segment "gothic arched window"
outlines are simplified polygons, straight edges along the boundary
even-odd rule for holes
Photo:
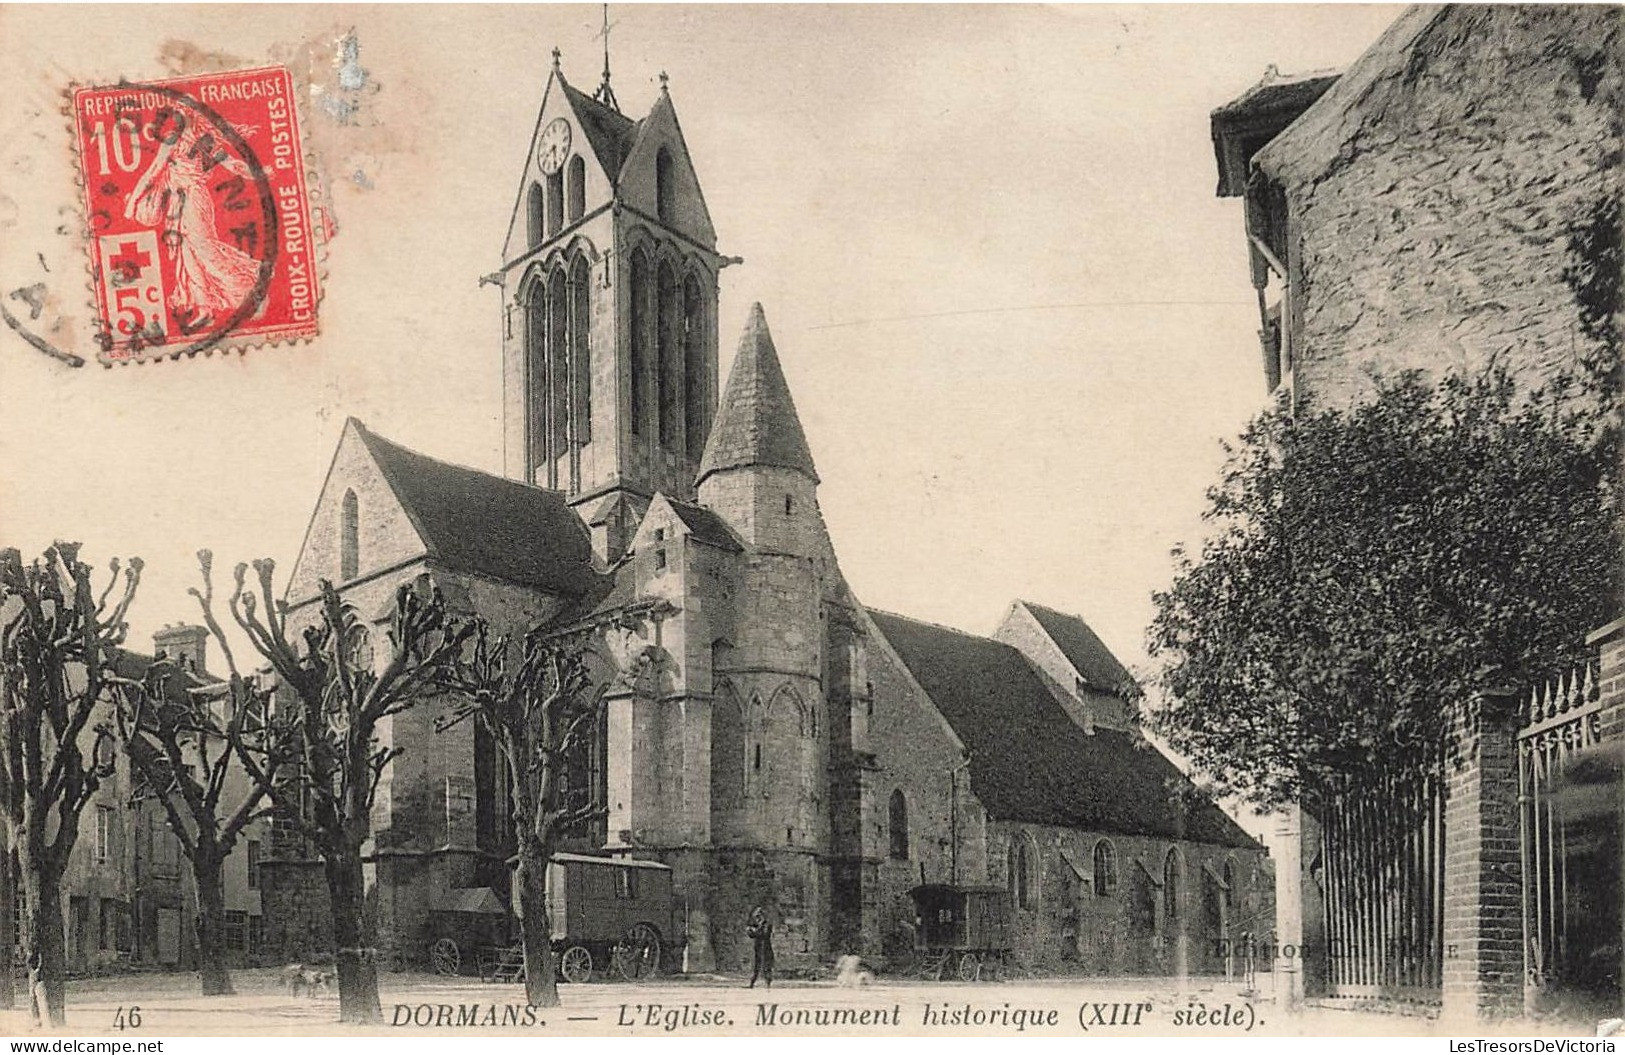
[[[1117,858],[1113,844],[1108,839],[1102,838],[1095,845],[1093,857],[1093,882],[1095,895],[1108,896],[1115,892],[1118,883]]]
[[[889,842],[890,858],[904,860],[909,858],[909,839],[907,805],[903,792],[897,788],[890,796],[889,807]]]
[[[690,460],[697,461],[702,457],[708,431],[706,416],[707,388],[705,345],[705,308],[699,281],[692,274],[684,281],[683,302],[684,414],[686,434],[686,452]]]
[[[564,197],[564,169],[561,167],[547,176],[547,232],[548,238],[557,235],[563,227],[565,202]]]
[[[353,490],[347,490],[341,504],[340,547],[340,578],[344,581],[354,580],[359,575],[359,513],[357,496]]]
[[[574,155],[567,165],[567,217],[569,222],[573,223],[582,219],[585,211],[585,160],[579,155]]]
[[[537,468],[543,464],[545,456],[547,401],[547,294],[544,282],[539,277],[531,282],[525,298],[525,339],[526,345],[524,386],[526,407],[525,429],[526,481],[534,483],[546,483],[545,475],[538,478]]]
[[[1032,863],[1028,840],[1024,835],[1017,834],[1012,840],[1008,853],[1008,877],[1012,898],[1019,909],[1029,909],[1032,905]]]
[[[679,390],[681,367],[677,345],[677,286],[672,270],[667,264],[662,263],[658,269],[657,284],[656,331],[657,346],[659,438],[662,446],[670,448],[675,446],[678,436]]]
[[[650,298],[652,293],[647,256],[641,250],[633,252],[629,293],[630,307],[630,411],[632,433],[641,436],[646,426],[649,374],[653,340]]]
[[[569,406],[569,305],[564,271],[555,270],[549,282],[548,372],[549,418],[547,463],[550,473],[555,469],[557,460],[566,450]]]
[[[1165,857],[1163,871],[1163,904],[1165,919],[1174,920],[1180,916],[1183,894],[1184,867],[1178,848],[1171,848]]]
[[[590,270],[585,258],[578,258],[573,266],[571,276],[572,320],[571,361],[574,374],[573,397],[574,443],[584,445],[591,440],[591,361],[589,343],[591,300]]]
[[[656,207],[658,219],[667,224],[675,219],[675,193],[672,155],[667,148],[661,147],[656,155]]]
[[[528,243],[529,249],[536,249],[545,239],[545,216],[544,193],[542,185],[534,182],[529,189],[527,197],[527,223]]]

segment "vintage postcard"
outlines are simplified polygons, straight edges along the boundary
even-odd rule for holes
[[[0,6],[0,948],[0,1032],[24,1042],[95,1036],[146,1051],[204,1036],[1014,1037],[1538,1036],[1606,1052],[1621,1021],[1624,664],[1619,523],[1625,18],[1616,6],[551,5]]]

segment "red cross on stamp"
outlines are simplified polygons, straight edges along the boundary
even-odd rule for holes
[[[73,103],[97,308],[97,336],[104,363],[168,357],[221,346],[240,347],[316,336],[318,293],[316,242],[291,75],[276,67],[195,76],[159,82],[75,89]]]

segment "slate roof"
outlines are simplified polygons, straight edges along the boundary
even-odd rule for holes
[[[673,511],[685,525],[694,539],[733,552],[743,552],[743,547],[726,523],[718,514],[706,508],[667,498]]]
[[[1090,688],[1118,695],[1126,683],[1132,682],[1133,678],[1081,617],[1060,612],[1029,601],[1021,601],[1022,605],[1030,612]]]
[[[616,179],[636,140],[640,124],[601,103],[567,83],[560,73],[559,82],[576,114],[584,132],[601,164],[612,180]]]
[[[1236,99],[1214,110],[1211,116],[1211,135],[1220,176],[1218,194],[1222,197],[1235,197],[1244,193],[1249,175],[1249,165],[1254,155],[1328,91],[1340,79],[1336,72],[1321,72],[1292,76],[1281,76],[1272,65],[1260,81]]]
[[[873,620],[970,753],[970,787],[993,818],[1063,826],[1088,831],[1182,839],[1251,849],[1258,844],[1210,801],[1200,796],[1191,781],[1154,746],[1125,732],[1100,727],[1090,736],[1071,720],[1026,659],[1016,649],[996,641],[870,609]]]
[[[810,450],[776,352],[761,304],[753,304],[699,469],[698,481],[721,470],[755,465],[796,469],[818,482]]]
[[[435,561],[450,570],[469,572],[573,597],[586,593],[600,577],[592,563],[593,552],[587,530],[560,493],[430,458],[371,433],[360,421],[350,419]]]

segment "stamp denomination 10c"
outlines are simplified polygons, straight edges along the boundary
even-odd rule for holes
[[[72,102],[84,193],[100,349],[106,363],[168,357],[221,346],[236,347],[316,336],[319,293],[315,236],[291,76],[285,68],[271,67],[145,83],[75,89]]]

